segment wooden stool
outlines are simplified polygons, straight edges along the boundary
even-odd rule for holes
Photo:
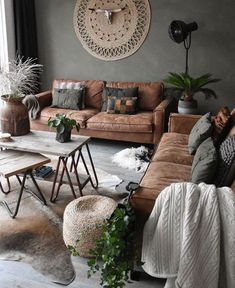
[[[7,210],[11,217],[13,218],[17,215],[19,208],[24,188],[28,192],[29,192],[39,200],[46,206],[46,201],[32,173],[32,170],[40,167],[45,164],[50,162],[50,159],[40,154],[24,152],[12,150],[5,150],[0,152],[0,175],[7,179],[8,189],[6,192],[3,188],[0,181],[0,189],[4,194],[8,194],[11,190],[10,186],[9,177],[13,176],[15,175],[21,186],[16,206],[14,213],[10,208],[6,201],[0,201],[0,204],[4,206]],[[40,198],[32,191],[25,188],[25,184],[27,176],[30,176],[37,190],[41,197]],[[23,179],[22,182],[18,174],[23,173]]]

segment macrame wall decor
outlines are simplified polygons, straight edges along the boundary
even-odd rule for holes
[[[151,16],[150,6],[148,0],[77,0],[77,1],[74,13],[74,26],[76,34],[81,43],[86,50],[95,57],[107,61],[122,59],[131,55],[138,50],[143,43],[149,31]]]

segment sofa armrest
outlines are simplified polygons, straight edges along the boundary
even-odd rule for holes
[[[164,99],[155,109],[153,112],[154,133],[153,138],[154,144],[158,144],[161,138],[163,133],[167,131],[167,128],[169,116],[171,112],[176,112],[177,110],[177,102],[175,98],[173,98],[169,97],[169,98]]]
[[[41,110],[46,107],[51,105],[52,103],[52,92],[51,90],[47,90],[49,91],[42,92],[38,94],[34,95],[37,97],[40,107],[40,111]]]
[[[170,113],[168,128],[168,132],[173,132],[178,133],[185,134],[189,135],[191,130],[195,124],[201,117],[201,115],[184,114],[180,114],[172,113],[171,115]]]

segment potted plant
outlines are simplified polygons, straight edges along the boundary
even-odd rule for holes
[[[30,126],[29,122],[28,111],[26,107],[22,102],[22,101],[26,94],[35,92],[38,84],[38,77],[42,70],[42,65],[36,64],[34,59],[29,58],[23,61],[23,59],[18,57],[17,59],[10,62],[7,65],[0,68],[0,95],[3,102],[1,106],[1,128],[2,132],[7,132],[14,136],[18,136],[27,134],[30,130]]]
[[[211,89],[205,87],[206,85],[220,81],[220,79],[213,79],[211,74],[208,73],[196,78],[191,77],[188,73],[169,73],[170,75],[163,81],[171,87],[175,88],[180,92],[181,96],[179,100],[178,107],[178,112],[185,114],[196,114],[198,105],[197,106],[197,101],[193,98],[196,93],[201,92],[204,94],[206,99],[208,99],[212,97],[217,98],[216,93]]]
[[[130,274],[134,267],[135,255],[135,218],[135,214],[133,209],[128,202],[123,204],[119,204],[109,219],[104,223],[102,236],[97,243],[97,247],[90,253],[94,255],[94,259],[90,259],[88,262],[89,269],[88,273],[88,277],[100,270],[101,272],[101,279],[100,286],[108,288],[125,287],[125,284],[129,282]],[[99,261],[101,258],[102,262]]]
[[[80,128],[79,122],[78,124],[76,121],[76,120],[66,117],[66,115],[62,114],[56,114],[56,118],[55,119],[49,118],[48,121],[48,126],[52,128],[52,127],[56,128],[56,132],[57,132],[56,136],[56,140],[61,143],[67,142],[71,141],[71,129],[72,131],[73,127],[76,127],[78,133]]]

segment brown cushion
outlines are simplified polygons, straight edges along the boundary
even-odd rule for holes
[[[163,98],[163,84],[159,82],[107,82],[107,87],[118,88],[129,88],[138,87],[138,106],[140,110],[152,111],[159,105]]]
[[[213,130],[212,137],[216,145],[219,146],[225,138],[227,135],[229,131],[231,126],[229,125],[231,124],[230,111],[228,108],[229,107],[222,107],[214,118],[212,122],[213,126]]]
[[[154,155],[152,159],[152,161],[157,161],[172,162],[178,164],[188,165],[192,166],[193,157],[188,152],[188,135],[176,133],[171,132],[173,133],[167,133],[163,134],[162,138],[158,147],[157,151]]]
[[[132,132],[147,132],[151,133],[152,131],[153,117],[153,113],[151,112],[140,112],[134,115],[109,114],[105,112],[101,112],[96,115],[88,120],[87,123],[87,128],[97,130],[113,131]]]
[[[190,166],[177,164],[173,163],[170,166],[168,162],[163,162],[157,161],[159,162],[151,162],[147,172],[140,183],[140,187],[137,190],[133,195],[131,201],[133,207],[141,213],[149,215],[151,212],[154,205],[156,199],[162,190],[174,182],[181,182],[190,181],[191,175],[191,170]]]
[[[41,115],[40,117],[41,123],[43,123],[47,124],[47,122],[50,117],[54,118],[58,112],[60,114],[65,114],[69,117],[73,118],[74,119],[80,124],[81,128],[85,128],[87,119],[91,118],[93,116],[98,113],[98,110],[93,108],[81,110],[80,111],[76,110],[72,110],[56,108],[46,107],[41,111]]]
[[[165,187],[174,182],[181,182],[190,181],[191,179],[191,167],[187,165],[183,165],[174,163],[169,164],[169,162],[162,162],[158,161],[156,162],[151,162],[148,168],[147,172],[143,178],[140,184],[141,187],[152,188],[158,187],[160,185],[165,185]]]
[[[84,80],[83,83],[85,83],[85,107],[89,107],[94,108],[101,110],[102,102],[102,92],[105,85],[105,82],[100,80]],[[53,85],[52,89],[53,91],[55,87],[58,87],[58,83],[62,82],[75,82],[73,83],[81,82],[81,80],[61,79],[57,79],[53,81]]]

